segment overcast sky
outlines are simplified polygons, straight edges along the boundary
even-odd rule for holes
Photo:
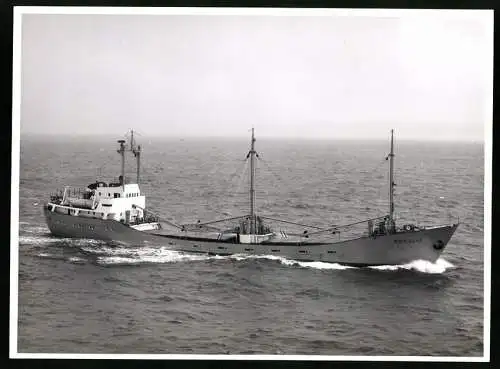
[[[72,134],[105,134],[122,135],[131,127],[146,136],[246,136],[253,125],[260,137],[365,138],[386,139],[392,127],[400,139],[484,140],[484,123],[491,121],[492,67],[493,63],[492,18],[480,11],[472,11],[470,17],[457,16],[447,11],[440,11],[432,15],[378,16],[340,16],[162,15],[82,15],[24,14],[22,20],[22,78],[21,133]]]

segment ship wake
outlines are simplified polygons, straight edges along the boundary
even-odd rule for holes
[[[444,259],[440,258],[434,263],[423,260],[416,260],[407,264],[399,265],[388,265],[365,267],[373,270],[386,271],[394,271],[407,270],[431,274],[441,274],[456,267],[454,265]],[[349,266],[336,263],[331,263],[316,261],[307,262],[294,260],[271,255],[253,256],[234,255],[230,257],[242,260],[244,259],[259,258],[274,260],[278,260],[281,264],[288,266],[297,266],[306,268],[329,270],[361,269],[358,267]]]

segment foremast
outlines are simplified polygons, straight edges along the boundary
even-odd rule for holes
[[[390,232],[393,232],[395,230],[394,213],[394,185],[395,187],[394,178],[394,141],[393,137],[394,129],[391,129],[391,140],[390,153],[388,154],[389,162],[389,217],[388,222]]]

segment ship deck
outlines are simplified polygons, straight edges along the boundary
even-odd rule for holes
[[[146,232],[148,233],[157,236],[174,239],[179,239],[191,241],[196,241],[214,243],[237,244],[241,244],[238,242],[236,242],[236,235],[232,236],[223,238],[218,238],[217,234],[209,233],[203,235],[197,236],[190,234],[177,234],[170,232],[166,230],[152,230]],[[309,242],[298,239],[296,240],[270,241],[264,241],[258,244],[273,246],[273,245],[286,246],[309,245],[307,246],[322,245],[326,245],[330,243],[326,242]]]

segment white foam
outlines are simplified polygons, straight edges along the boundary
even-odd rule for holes
[[[125,249],[121,248],[115,248],[107,246],[96,247],[94,246],[83,246],[79,248],[82,249],[80,250],[90,253],[100,255],[124,255],[122,254],[129,255],[130,253],[131,252],[127,252]]]
[[[140,262],[138,259],[131,258],[127,257],[123,257],[114,256],[110,257],[98,257],[97,262],[97,263],[106,265],[121,264],[136,264]]]
[[[38,257],[50,259],[57,260],[62,260],[65,258],[59,255],[48,253],[40,253],[36,255],[38,256]]]
[[[282,264],[288,266],[300,266],[306,268],[325,270],[335,270],[360,269],[357,267],[343,265],[336,263],[332,263],[316,261],[307,262],[295,260],[273,255],[255,255],[236,254],[229,257],[236,260],[257,259],[262,259],[277,260]],[[422,273],[439,274],[443,273],[447,270],[454,268],[455,266],[444,259],[439,259],[434,263],[423,260],[416,260],[407,264],[399,265],[391,265],[373,266],[368,268],[377,270],[388,271],[395,271],[403,269],[406,270],[414,270]]]
[[[70,257],[68,260],[69,262],[77,264],[84,264],[85,262],[85,260],[81,258],[77,257]]]
[[[116,248],[104,247],[99,249],[85,248],[81,248],[87,251],[102,255],[97,257],[97,262],[101,264],[127,264],[150,263],[172,263],[186,261],[200,261],[212,259],[220,259],[225,258],[220,256],[213,256],[193,254],[189,254],[177,251],[171,250],[165,247],[155,248],[144,247],[140,248]]]
[[[298,261],[295,260],[273,255],[254,255],[236,254],[229,257],[236,260],[255,259],[262,259],[275,260],[280,262],[281,264],[289,266],[300,266],[305,268],[322,269],[337,269],[341,270],[354,268],[355,267],[345,266],[335,263],[330,263],[315,261],[308,262]]]
[[[393,265],[377,266],[369,267],[373,269],[389,271],[394,271],[402,269],[409,270],[413,270],[424,273],[435,274],[440,274],[446,271],[455,267],[454,265],[444,259],[440,258],[434,263],[428,261],[422,260],[416,260],[404,265]]]
[[[343,265],[336,263],[316,262],[298,262],[299,265],[304,267],[316,269],[330,269],[339,270],[352,269],[356,269],[355,267]]]
[[[19,238],[19,242],[20,244],[24,244],[37,245],[37,246],[47,244],[59,242],[61,241],[61,239],[39,236],[20,236]]]
[[[70,247],[80,247],[83,245],[87,246],[90,245],[105,245],[106,243],[105,241],[90,239],[82,239],[67,238],[63,238],[58,240],[64,241],[68,243]]]
[[[27,233],[44,234],[49,234],[49,230],[47,227],[39,226],[23,226],[19,228],[21,229],[20,230]]]

